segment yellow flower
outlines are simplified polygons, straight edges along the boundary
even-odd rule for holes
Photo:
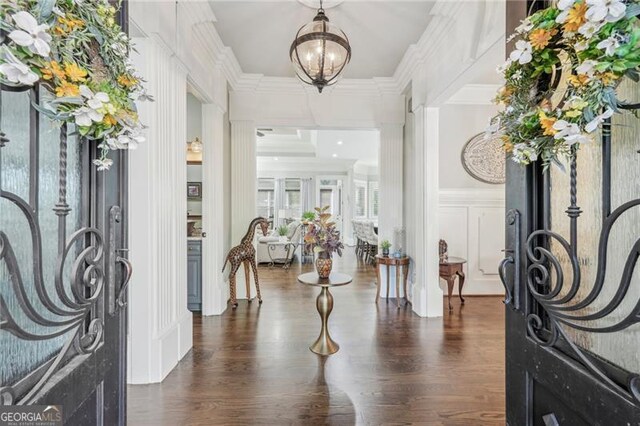
[[[544,111],[539,111],[538,115],[541,128],[544,130],[543,134],[547,136],[551,136],[555,135],[557,131],[553,127],[553,126],[557,120],[555,117],[548,117]]]
[[[118,77],[117,80],[120,85],[124,87],[129,88],[136,85],[138,82],[138,80],[132,76],[123,74]]]
[[[557,30],[553,30],[537,29],[530,34],[529,39],[533,48],[537,50],[540,50],[544,48],[548,45],[550,40],[557,32]]]
[[[589,77],[585,74],[580,74],[576,75],[570,75],[567,79],[570,84],[575,87],[580,87],[586,85],[589,81]]]
[[[577,109],[573,109],[575,110],[570,110],[564,113],[565,116],[571,118],[575,118],[580,116],[581,114],[582,116],[582,111]]]
[[[585,15],[588,8],[586,2],[584,1],[579,3],[575,3],[573,7],[569,10],[567,18],[564,25],[564,30],[567,32],[576,32],[586,21]]]
[[[70,32],[77,28],[81,28],[85,26],[84,21],[78,19],[62,17],[58,17],[58,23],[59,25],[55,28],[60,28],[63,33]]]
[[[77,85],[64,81],[55,89],[57,97],[74,97],[79,96],[80,92],[79,93],[79,88]]]
[[[108,126],[113,126],[117,124],[117,122],[115,118],[111,115],[110,114],[106,114],[103,119],[103,123]]]
[[[505,135],[504,134],[501,138],[505,152],[511,152],[513,148],[513,144],[510,140],[509,136]]]
[[[597,74],[597,78],[599,78],[603,84],[603,85],[607,86],[610,85],[616,81],[616,80],[620,77],[615,74],[614,73],[609,71],[610,72],[606,72]]]
[[[69,79],[74,82],[81,82],[86,80],[87,75],[87,71],[81,68],[77,65],[73,63],[65,63],[65,72]]]
[[[65,80],[65,73],[56,61],[50,61],[45,67],[40,69],[43,75],[43,79],[47,80],[51,80],[55,77],[61,80]]]

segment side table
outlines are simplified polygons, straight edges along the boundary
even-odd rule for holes
[[[453,309],[451,303],[451,298],[456,276],[458,277],[459,291],[459,295],[462,305],[465,301],[462,295],[462,290],[465,280],[465,275],[463,271],[463,266],[466,262],[466,259],[454,257],[449,257],[446,259],[440,260],[439,267],[439,277],[447,281],[448,287],[448,304],[450,312]]]
[[[269,257],[271,260],[269,267],[273,267],[277,261],[278,263],[283,262],[283,269],[288,269],[292,260],[293,254],[295,252],[297,244],[289,241],[275,241],[267,243]],[[275,252],[278,247],[283,247],[286,253],[284,258],[274,258],[272,253]]]
[[[375,302],[378,303],[380,293],[381,279],[381,268],[384,264],[386,267],[387,302],[389,297],[390,277],[390,266],[396,266],[396,292],[397,308],[400,309],[400,292],[399,294],[401,275],[401,270],[402,268],[403,286],[405,301],[405,306],[408,302],[407,295],[407,282],[410,262],[410,258],[406,256],[400,258],[378,255],[376,255],[377,271],[377,289]]]
[[[339,349],[339,345],[331,339],[328,328],[328,319],[333,307],[333,297],[329,291],[329,287],[343,286],[352,282],[352,276],[342,273],[332,272],[327,280],[320,278],[317,273],[312,272],[299,275],[297,280],[302,284],[321,287],[321,291],[316,300],[316,306],[321,318],[321,331],[319,336],[315,342],[310,346],[310,350],[316,354],[325,356],[335,354]]]

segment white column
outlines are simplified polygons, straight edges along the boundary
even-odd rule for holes
[[[383,124],[380,128],[379,171],[379,209],[378,222],[379,226],[378,237],[379,242],[386,239],[393,243],[394,228],[403,226],[403,124]],[[396,272],[393,266],[390,271],[390,297],[396,297],[395,290],[395,282]],[[386,277],[382,276],[382,281],[386,284]],[[383,272],[387,270],[383,267]],[[392,247],[392,251],[396,248]]]
[[[153,37],[136,39],[138,53],[131,55],[134,64],[146,78],[148,91],[155,97],[155,102],[139,103],[140,120],[147,125],[147,141],[131,152],[129,164],[129,207],[128,212],[130,257],[134,270],[130,285],[129,320],[129,370],[128,379],[130,383],[160,382],[192,347],[192,315],[187,309],[186,194],[186,70],[159,39]]]
[[[231,122],[231,186],[232,246],[239,244],[241,239],[245,234],[252,219],[256,217],[257,174],[256,169],[256,139],[254,121],[236,120]],[[236,276],[237,299],[247,298],[246,292],[244,268],[240,267]],[[251,284],[251,295],[255,298],[255,287],[252,279]]]
[[[415,268],[415,278],[412,302],[414,311],[421,316],[443,316],[443,293],[440,287],[439,278],[438,244],[439,240],[438,201],[439,181],[438,183],[439,167],[438,149],[439,145],[439,108],[414,106],[415,128],[415,176],[416,180],[415,191],[415,228],[417,232],[415,243],[415,253],[413,257]]]
[[[223,313],[227,306],[227,291],[225,279],[225,275],[221,272],[226,253],[224,243],[224,145],[224,111],[216,104],[205,104],[202,109],[203,167],[202,224],[206,237],[202,239],[202,315],[218,315]]]

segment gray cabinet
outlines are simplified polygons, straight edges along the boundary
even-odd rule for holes
[[[188,243],[188,261],[187,265],[188,279],[188,309],[192,311],[201,311],[202,307],[202,266],[201,245],[201,241],[190,240]]]

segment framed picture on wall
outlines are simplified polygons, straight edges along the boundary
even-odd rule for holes
[[[200,182],[188,182],[187,185],[187,196],[189,200],[201,200],[202,196],[202,183]]]

